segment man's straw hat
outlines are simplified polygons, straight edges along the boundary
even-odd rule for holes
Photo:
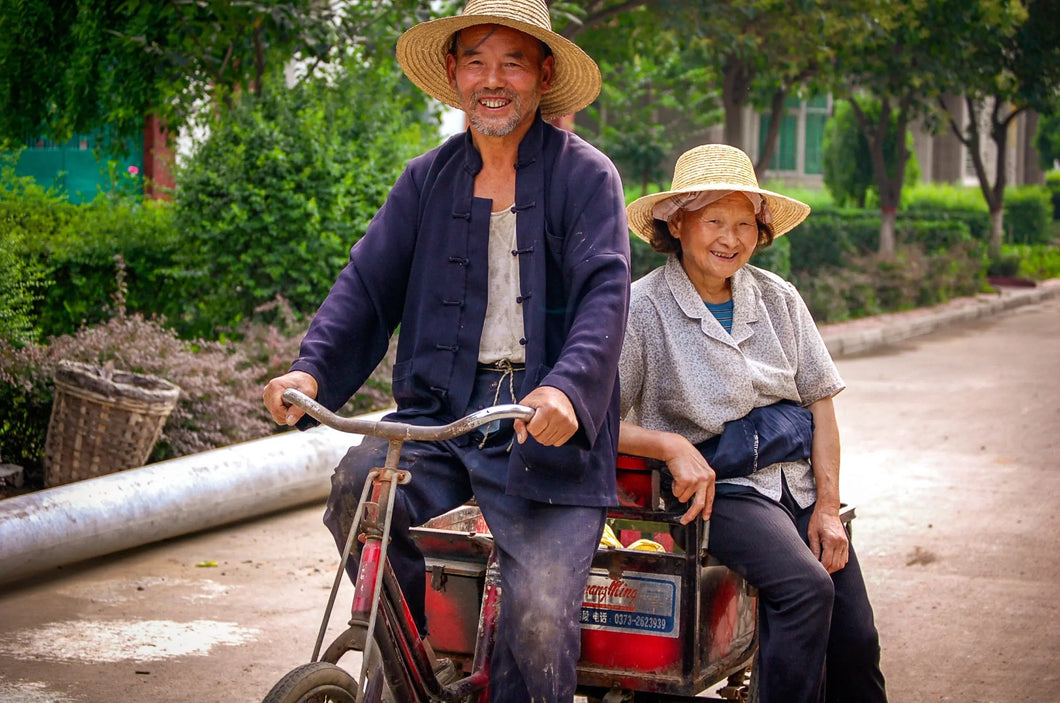
[[[546,43],[555,57],[554,77],[550,89],[542,95],[540,106],[543,118],[549,119],[573,113],[588,106],[601,91],[601,74],[595,62],[575,44],[552,31],[548,8],[544,0],[468,0],[461,15],[433,20],[413,26],[400,37],[396,51],[398,61],[408,78],[429,95],[450,106],[462,109],[456,92],[450,87],[446,72],[445,58],[451,46],[453,34],[462,29],[477,25],[502,25],[528,34]]]
[[[790,231],[809,215],[810,207],[800,201],[760,188],[753,166],[749,158],[742,150],[724,144],[708,144],[695,147],[681,155],[676,164],[671,190],[641,197],[629,204],[627,214],[631,231],[650,243],[654,236],[653,209],[659,203],[673,196],[707,191],[756,193],[762,197],[772,213],[771,226],[776,237]]]

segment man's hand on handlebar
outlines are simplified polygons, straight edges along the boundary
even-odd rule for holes
[[[301,371],[292,371],[269,381],[264,390],[263,397],[264,404],[275,422],[280,425],[294,426],[303,416],[305,412],[299,407],[285,404],[281,396],[285,390],[292,388],[301,392],[310,398],[315,399],[318,392],[318,385],[316,379],[309,374]]]
[[[528,423],[521,420],[515,420],[514,427],[517,439],[520,444],[524,443],[528,434],[536,439],[540,444],[548,446],[560,446],[570,439],[578,428],[577,416],[567,395],[557,388],[549,386],[538,386],[518,403],[536,409],[534,416]]]

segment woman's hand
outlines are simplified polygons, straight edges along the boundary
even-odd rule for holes
[[[679,522],[686,525],[700,515],[705,522],[710,517],[715,493],[715,473],[698,450],[684,436],[674,433],[648,429],[624,420],[620,424],[618,447],[620,453],[656,459],[664,461],[673,478],[673,492],[679,501],[690,504]]]
[[[683,436],[673,434],[667,442],[666,452],[662,458],[673,478],[673,493],[679,501],[690,504],[681,519],[681,524],[687,524],[700,515],[705,522],[710,517],[715,491],[715,473],[698,450]]]
[[[815,557],[819,560],[829,573],[833,573],[845,567],[849,557],[849,539],[837,512],[817,505],[812,513],[808,527],[808,539],[810,548]]]

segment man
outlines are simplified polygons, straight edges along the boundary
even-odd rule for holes
[[[587,575],[604,523],[606,506],[616,503],[614,477],[619,401],[617,367],[628,308],[629,246],[621,181],[609,159],[580,139],[543,121],[582,110],[599,93],[600,72],[589,56],[551,30],[547,7],[541,0],[471,0],[462,15],[418,24],[401,37],[396,51],[405,74],[428,94],[467,113],[469,130],[411,161],[359,243],[310,327],[292,370],[268,383],[264,401],[277,423],[307,426],[309,419],[280,400],[284,388],[296,388],[335,410],[366,380],[383,356],[395,327],[401,326],[392,386],[398,410],[389,417],[419,424],[443,424],[485,406],[514,401],[536,409],[531,422],[507,422],[455,441],[405,444],[402,460],[414,472],[411,484],[401,486],[390,557],[421,632],[426,635],[424,562],[407,530],[476,496],[499,549],[503,599],[492,669],[492,701],[572,701],[580,643],[578,617]],[[342,548],[367,471],[383,464],[387,443],[366,438],[337,467],[324,520]]]

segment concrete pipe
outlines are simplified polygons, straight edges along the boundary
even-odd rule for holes
[[[351,445],[359,444],[361,437],[320,427],[307,431],[282,434],[0,500],[0,583],[10,582],[60,566],[324,499],[329,491],[332,470]]]

